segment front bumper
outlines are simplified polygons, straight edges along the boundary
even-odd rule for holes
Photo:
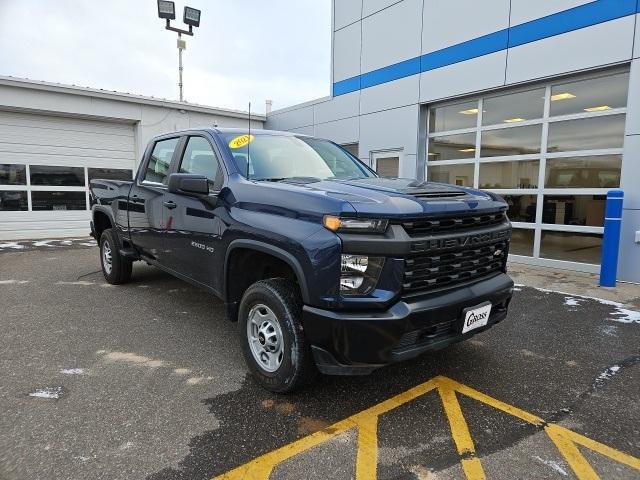
[[[507,274],[499,273],[490,278],[438,292],[402,299],[385,311],[335,311],[303,306],[303,326],[319,370],[324,374],[343,375],[367,374],[379,367],[411,358],[427,351],[439,349],[472,336],[491,327],[505,318],[512,295],[514,283]],[[462,335],[462,310],[488,301],[492,304],[491,314],[487,325]]]

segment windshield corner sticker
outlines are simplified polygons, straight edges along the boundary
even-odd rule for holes
[[[229,142],[229,147],[232,149],[236,149],[244,147],[253,141],[255,137],[252,135],[244,134],[246,135],[241,135],[234,138]]]

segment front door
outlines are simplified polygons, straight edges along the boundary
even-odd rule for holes
[[[222,268],[221,252],[217,252],[221,231],[221,224],[217,212],[217,194],[221,187],[223,176],[218,158],[210,142],[204,136],[190,136],[187,141],[176,172],[203,175],[209,179],[210,192],[208,196],[197,197],[179,194],[166,193],[164,202],[166,219],[165,246],[167,253],[167,267],[180,274],[190,278],[217,291],[216,279],[220,276],[217,271]]]
[[[167,180],[172,159],[180,138],[176,137],[157,141],[153,147],[141,176],[134,184],[130,192],[128,208],[130,233],[132,242],[144,255],[161,264],[164,263],[164,255],[163,236],[165,217],[164,197],[167,190]]]
[[[402,150],[395,150],[391,151],[372,152],[371,156],[372,164],[372,168],[382,177],[399,177],[399,168],[402,155]]]

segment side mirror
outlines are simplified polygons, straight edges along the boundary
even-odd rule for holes
[[[170,193],[187,195],[209,195],[209,181],[205,176],[192,174],[178,173],[169,174],[168,186],[168,190]]]

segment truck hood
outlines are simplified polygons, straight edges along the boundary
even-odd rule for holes
[[[434,213],[442,214],[473,210],[487,210],[503,207],[504,203],[499,197],[473,189],[438,183],[417,181],[412,179],[371,177],[361,179],[347,180],[329,179],[325,180],[301,179],[293,179],[271,184],[283,189],[304,190],[311,194],[319,194],[348,202],[359,216],[379,216],[394,217],[413,216]]]

